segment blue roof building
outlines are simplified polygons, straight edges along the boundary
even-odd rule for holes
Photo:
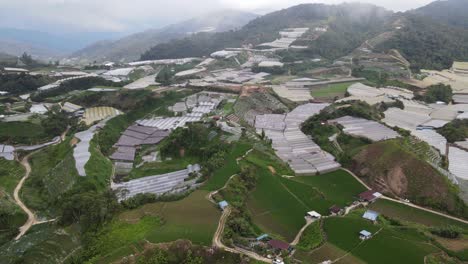
[[[364,213],[363,218],[374,222],[375,221],[376,221],[379,215],[380,214],[376,212],[371,210],[369,210]]]
[[[363,239],[369,239],[372,235],[373,234],[368,231],[364,230],[363,230],[358,234],[360,234],[360,238]]]
[[[224,210],[228,205],[227,201],[220,201],[222,202],[218,202],[220,203],[218,204],[221,209]]]
[[[260,241],[265,239],[269,237],[269,235],[268,234],[264,234],[256,238],[257,241]]]

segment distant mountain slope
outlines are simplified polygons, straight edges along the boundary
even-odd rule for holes
[[[426,16],[438,22],[457,27],[468,28],[468,0],[438,0],[420,8],[410,11],[410,13]]]
[[[411,62],[413,68],[419,69],[423,68],[428,69],[446,69],[451,67],[454,60],[468,61],[468,30],[439,23],[430,18],[409,13],[403,15],[400,19],[402,26],[400,30],[395,29],[389,37],[375,46],[377,50],[384,52],[391,49],[398,49],[402,55]]]
[[[0,51],[9,54],[17,56],[22,54],[24,52],[31,54],[35,57],[45,59],[62,56],[73,51],[105,37],[110,38],[116,36],[116,33],[101,32],[85,33],[70,33],[52,34],[38,31],[7,28],[0,28]]]
[[[237,31],[206,35],[202,33],[194,35],[184,39],[157,45],[142,55],[141,59],[157,59],[207,55],[214,51],[229,47],[239,47],[245,44],[258,44],[271,41],[279,37],[278,31],[291,27],[314,27],[320,24],[328,24],[330,30],[322,35],[323,41],[317,46],[312,46],[311,52],[321,53],[335,57],[343,56],[357,47],[375,32],[380,31],[392,13],[382,8],[373,5],[352,3],[354,4],[329,5],[319,4],[303,4],[271,13],[253,20],[241,29]]]
[[[138,59],[142,53],[146,51],[151,47],[160,43],[176,39],[185,37],[189,34],[200,32],[222,32],[236,29],[241,27],[258,16],[251,13],[230,10],[223,11],[210,14],[198,18],[194,18],[180,23],[168,26],[161,29],[153,29],[131,35],[115,41],[101,41],[76,52],[69,57],[77,57],[85,59],[101,61],[105,60],[120,61],[129,61]]]

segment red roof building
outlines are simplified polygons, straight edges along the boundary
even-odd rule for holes
[[[329,209],[332,214],[339,214],[342,210],[341,208],[335,205],[333,206]]]
[[[360,194],[359,193],[359,198],[361,201],[372,202],[376,200],[377,199],[383,195],[373,190],[369,190],[364,192]]]
[[[288,250],[290,249],[290,245],[287,243],[282,241],[276,240],[270,240],[268,243],[272,248],[280,250]]]

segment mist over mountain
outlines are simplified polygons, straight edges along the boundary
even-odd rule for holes
[[[142,53],[146,51],[153,46],[168,41],[185,37],[198,32],[205,32],[209,34],[217,32],[222,32],[237,29],[241,27],[258,16],[251,13],[232,10],[225,10],[219,12],[208,14],[202,17],[194,18],[159,29],[153,29],[138,33],[113,41],[101,41],[93,44],[85,48],[73,53],[70,57],[77,57],[84,60],[97,61],[111,60],[114,61],[129,61],[138,59]]]

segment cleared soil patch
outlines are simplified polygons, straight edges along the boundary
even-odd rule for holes
[[[468,250],[468,238],[466,237],[458,239],[449,239],[437,237],[436,240],[438,242],[445,248],[455,252],[460,251]]]

